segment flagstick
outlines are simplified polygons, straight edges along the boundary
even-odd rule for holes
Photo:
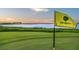
[[[55,50],[55,27],[54,25],[53,36],[53,50]]]
[[[54,13],[54,24],[53,35],[53,50],[55,50],[55,20],[56,16],[55,15],[55,10]]]

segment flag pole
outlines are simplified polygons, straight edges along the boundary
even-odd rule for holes
[[[53,50],[55,50],[55,25],[56,15],[54,10],[54,23],[53,34]]]

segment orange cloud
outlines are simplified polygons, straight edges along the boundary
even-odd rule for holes
[[[26,18],[22,19],[18,18],[0,18],[0,23],[8,23],[6,22],[10,23],[15,22],[28,23],[53,23],[53,20],[49,19],[36,19]]]

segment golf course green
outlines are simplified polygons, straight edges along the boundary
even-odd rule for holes
[[[56,50],[79,50],[79,33],[69,32],[56,32],[56,42],[55,40],[56,44],[55,43],[56,46]]]
[[[53,43],[52,45],[52,43],[53,41],[52,42],[53,36],[52,37],[53,33],[51,32],[52,33],[48,32],[0,32],[0,50],[52,50]]]

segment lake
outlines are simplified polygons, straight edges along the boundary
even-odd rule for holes
[[[12,27],[27,27],[25,28],[30,27],[34,28],[32,27],[36,27],[41,28],[39,27],[44,28],[53,28],[54,26],[54,24],[4,24],[0,26]],[[79,25],[78,23],[76,29],[79,29]],[[59,27],[55,26],[55,28],[62,28],[64,27]]]
[[[39,27],[46,28],[53,28],[54,25],[52,24],[3,24],[0,26],[12,27],[36,27],[41,28]]]

